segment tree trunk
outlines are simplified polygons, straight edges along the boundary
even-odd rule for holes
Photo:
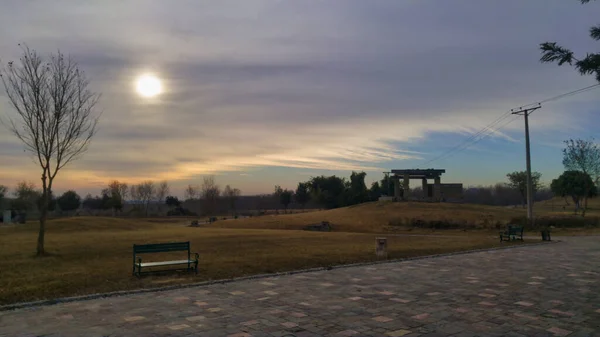
[[[43,210],[40,216],[40,224],[38,236],[37,249],[37,256],[41,256],[45,255],[44,245],[45,231],[45,226],[47,214],[46,215],[44,211]]]
[[[573,199],[575,206],[575,213],[577,213],[579,209],[580,205],[579,202],[579,198],[573,197]]]
[[[45,249],[44,245],[45,241],[45,227],[48,214],[49,194],[51,186],[51,182],[47,185],[45,173],[42,177],[43,186],[42,199],[39,222],[40,223],[38,235],[38,239],[36,253],[37,256],[41,256],[45,255]]]
[[[588,197],[590,193],[591,187],[586,184],[585,187],[585,193],[583,201],[583,204],[582,217],[584,217],[588,206]]]

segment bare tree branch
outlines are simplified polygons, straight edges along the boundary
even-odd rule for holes
[[[46,60],[32,48],[22,45],[22,55],[17,63],[10,61],[0,71],[0,75],[9,101],[16,112],[16,118],[7,117],[2,123],[24,144],[25,150],[34,155],[42,170],[42,203],[40,215],[40,231],[38,239],[38,255],[44,255],[44,227],[47,216],[48,203],[54,179],[59,171],[86,151],[96,131],[99,115],[95,114],[95,106],[101,96],[88,89],[88,81],[76,62],[59,51]]]
[[[217,210],[219,198],[221,194],[220,187],[216,184],[214,176],[203,177],[203,182],[201,186],[201,195],[204,200],[203,206],[204,212],[208,215],[214,215]]]

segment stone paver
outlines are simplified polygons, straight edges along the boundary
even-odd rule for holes
[[[600,263],[600,237],[562,238],[565,242],[540,246],[525,247],[368,266],[344,268],[318,272],[167,291],[106,298],[0,312],[0,336],[298,336],[454,336],[600,336],[600,280],[598,270]]]

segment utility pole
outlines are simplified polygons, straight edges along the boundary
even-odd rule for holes
[[[534,225],[533,208],[533,190],[531,174],[530,142],[528,117],[530,113],[542,107],[539,103],[538,105],[532,108],[524,109],[520,107],[517,111],[511,108],[511,113],[514,115],[523,115],[525,123],[526,152],[526,159],[527,181],[527,217],[530,225]]]

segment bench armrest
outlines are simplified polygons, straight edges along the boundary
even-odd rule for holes
[[[136,262],[133,263],[137,265],[142,263],[142,258],[140,257],[138,257]]]
[[[199,254],[198,253],[194,253],[194,258],[197,262],[199,259]]]

